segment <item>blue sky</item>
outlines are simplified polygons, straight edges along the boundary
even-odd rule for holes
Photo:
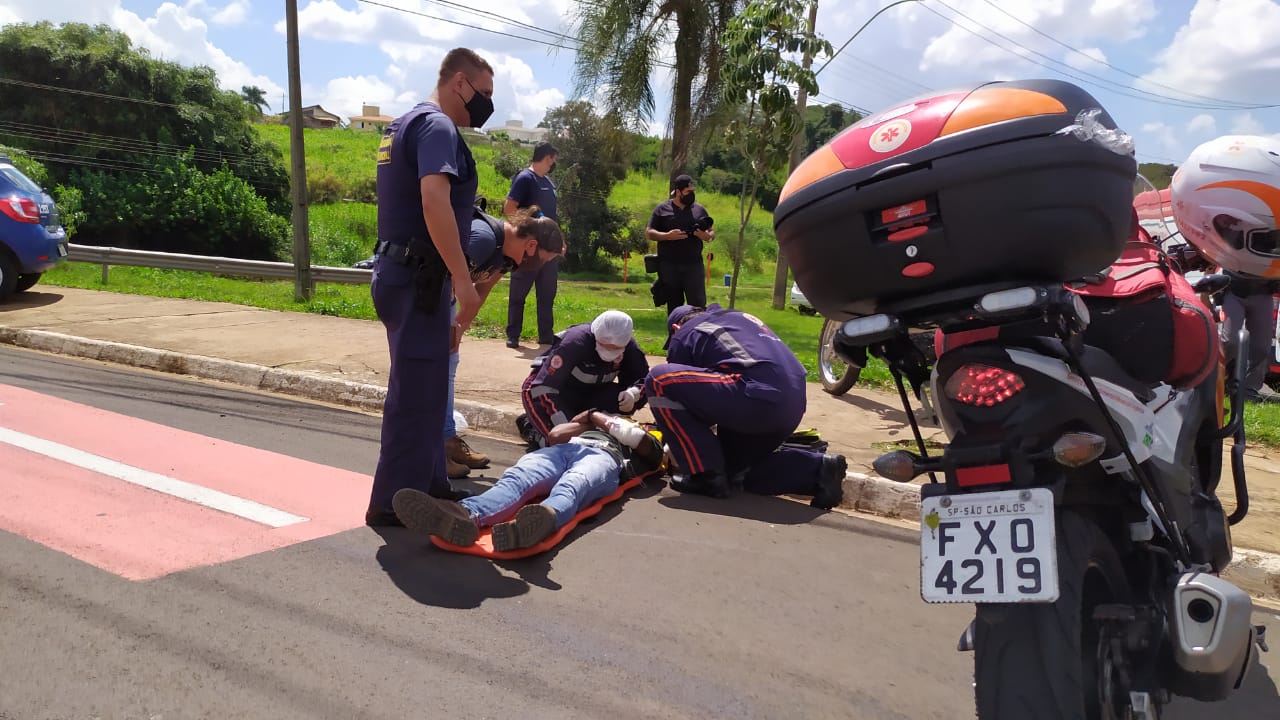
[[[993,79],[1059,77],[1088,88],[1135,139],[1140,160],[1178,163],[1199,143],[1227,133],[1280,135],[1280,107],[1280,86],[1280,4],[1275,0],[925,0],[898,4],[877,17],[819,76],[820,98],[875,111],[920,94]],[[573,0],[299,0],[304,105],[319,104],[343,117],[358,114],[363,103],[379,105],[388,116],[403,112],[429,93],[441,56],[458,44],[478,49],[497,69],[494,126],[513,118],[535,125],[545,112],[575,95],[573,49],[549,47],[523,38],[572,45],[550,33],[573,35]],[[279,0],[190,0],[184,3],[137,0],[0,0],[0,24],[35,21],[104,23],[120,29],[155,56],[187,64],[210,64],[229,90],[252,84],[265,88],[272,110],[281,110],[288,80],[283,3]],[[820,0],[818,31],[838,47],[890,0]],[[660,104],[650,127],[657,134],[666,127],[670,78],[660,73],[654,78]]]

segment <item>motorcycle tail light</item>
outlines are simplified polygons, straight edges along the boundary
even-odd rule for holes
[[[975,407],[993,407],[1004,402],[1025,388],[1025,383],[1019,375],[1008,370],[979,363],[969,363],[960,367],[947,381],[944,387],[944,394],[949,398],[958,402]]]

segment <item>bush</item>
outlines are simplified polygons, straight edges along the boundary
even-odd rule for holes
[[[253,188],[225,167],[206,174],[186,162],[186,157],[164,157],[156,159],[148,174],[114,175],[92,170],[75,170],[71,182],[82,190],[84,211],[79,230],[82,241],[93,244],[252,259],[280,260],[288,254],[290,235],[288,220],[269,211],[267,201],[255,193]]]
[[[312,204],[328,204],[340,201],[343,196],[343,184],[341,180],[331,173],[319,174],[308,173],[307,177],[308,195],[308,202]]]

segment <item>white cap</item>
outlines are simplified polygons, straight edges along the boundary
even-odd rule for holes
[[[591,331],[597,341],[615,346],[626,345],[633,338],[633,319],[624,312],[616,310],[607,310],[596,317],[591,324]]]

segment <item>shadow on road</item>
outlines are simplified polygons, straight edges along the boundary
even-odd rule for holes
[[[529,592],[528,582],[505,575],[488,559],[444,551],[434,546],[425,537],[401,528],[378,528],[374,531],[387,542],[376,551],[376,559],[395,585],[408,596],[420,603],[444,608],[463,609],[477,608],[487,599],[515,597]]]
[[[1260,720],[1264,718],[1280,718],[1280,693],[1267,668],[1260,663],[1254,663],[1242,687],[1232,695],[1228,701],[1223,703],[1201,703],[1176,697],[1161,716],[1162,720],[1188,720],[1211,717],[1215,720]]]
[[[63,299],[63,295],[56,292],[32,291],[13,294],[8,300],[0,304],[0,311],[27,309],[51,305]]]
[[[813,508],[807,505],[775,497],[746,494],[741,494],[728,499],[718,499],[695,495],[681,495],[659,498],[658,503],[672,509],[742,518],[772,524],[786,525],[807,524],[829,512]]]

